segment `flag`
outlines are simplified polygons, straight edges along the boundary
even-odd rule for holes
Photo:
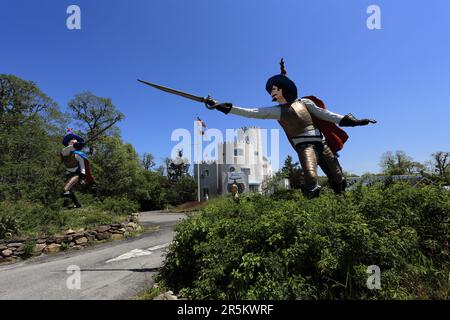
[[[197,121],[199,121],[199,126],[200,124],[203,128],[208,129],[208,127],[205,122],[198,117],[197,116]]]
[[[207,131],[208,127],[204,121],[202,120],[197,116],[197,121],[198,125],[202,128],[205,128]],[[201,135],[205,135],[205,131],[202,130],[204,129],[200,129],[200,133]]]

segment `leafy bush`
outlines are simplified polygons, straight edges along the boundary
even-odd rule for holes
[[[108,198],[104,199],[102,203],[98,206],[105,211],[106,211],[119,215],[124,215],[138,212],[139,208],[139,205],[135,202],[124,197],[122,198]]]
[[[396,183],[386,187],[381,186],[363,187],[339,197],[327,191],[320,198],[309,200],[288,190],[284,195],[279,192],[270,197],[255,195],[241,199],[240,205],[226,198],[210,201],[201,214],[193,216],[179,223],[175,240],[168,253],[158,279],[164,285],[190,298],[201,299],[446,299],[448,292],[448,276],[449,258],[448,254],[450,198],[450,192],[434,186],[412,186]],[[381,290],[368,290],[366,283],[368,278],[367,267],[375,264],[381,268]]]
[[[12,236],[18,233],[19,229],[18,223],[17,219],[14,218],[10,216],[4,216],[0,217],[0,239],[4,239],[7,235],[11,235]]]

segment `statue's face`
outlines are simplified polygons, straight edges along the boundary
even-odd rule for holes
[[[286,99],[283,96],[282,89],[277,87],[278,86],[273,86],[271,92],[272,100],[273,102],[277,102],[281,104],[284,103],[286,103]]]

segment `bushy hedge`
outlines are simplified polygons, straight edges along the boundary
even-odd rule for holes
[[[320,198],[308,200],[294,191],[279,192],[269,198],[254,194],[245,198],[238,204],[226,197],[212,201],[201,213],[179,223],[175,240],[171,246],[157,281],[189,298],[199,299],[448,299],[449,256],[448,250],[449,232],[450,192],[434,186],[412,186],[405,184],[394,184],[389,186],[360,187],[340,197],[326,191]],[[381,268],[381,290],[369,290],[367,286],[367,267],[375,264]]]

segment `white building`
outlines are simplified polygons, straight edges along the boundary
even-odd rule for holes
[[[254,127],[239,129],[235,141],[229,141],[218,145],[218,161],[208,162],[204,162],[200,164],[200,184],[201,200],[206,200],[206,196],[212,197],[221,194],[228,193],[229,188],[233,183],[237,183],[241,192],[258,192],[262,191],[262,183],[266,177],[272,176],[272,169],[271,164],[265,156],[263,156],[261,133],[261,129]],[[197,174],[198,166],[194,165],[194,176],[197,180]]]

